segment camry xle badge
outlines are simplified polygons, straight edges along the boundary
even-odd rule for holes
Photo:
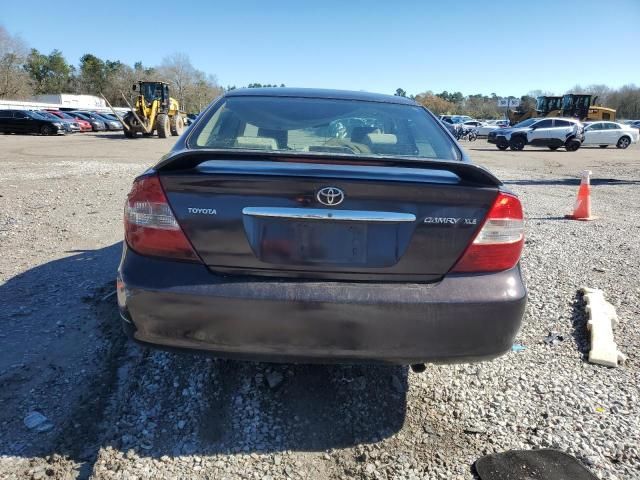
[[[318,191],[316,195],[316,199],[321,203],[328,206],[334,206],[338,205],[343,202],[344,198],[344,192],[340,189],[336,187],[324,187]]]
[[[427,217],[424,219],[424,223],[432,224],[445,225],[456,225],[460,224],[467,225],[477,225],[477,218],[467,218],[445,217]]]
[[[217,215],[217,213],[216,209],[208,208],[200,208],[188,207],[187,209],[190,214],[209,215]]]

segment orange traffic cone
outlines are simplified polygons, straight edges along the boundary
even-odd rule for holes
[[[573,214],[566,215],[566,218],[584,221],[594,220],[596,218],[591,216],[590,184],[590,179],[591,171],[586,170],[583,171]]]

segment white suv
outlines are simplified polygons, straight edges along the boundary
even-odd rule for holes
[[[576,151],[581,145],[584,140],[584,128],[579,121],[568,118],[538,118],[526,120],[509,128],[495,130],[488,133],[488,142],[495,144],[501,151],[510,148],[514,150],[522,150],[526,145],[539,146],[545,146],[554,151],[563,146],[568,151]]]

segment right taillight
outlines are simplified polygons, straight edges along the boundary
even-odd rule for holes
[[[177,221],[171,209],[159,179],[155,174],[139,178],[135,181],[126,201],[124,219],[126,241],[130,248],[141,254],[191,261],[200,261]]]
[[[490,272],[506,270],[515,266],[519,260],[524,243],[524,227],[522,206],[520,200],[516,197],[506,193],[500,192],[494,202],[487,215],[484,223],[476,235],[474,239],[454,266],[451,272]]]

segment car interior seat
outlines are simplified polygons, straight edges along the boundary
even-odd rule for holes
[[[288,130],[282,130],[262,128],[258,128],[257,135],[259,137],[270,138],[275,140],[278,149],[286,149],[288,146]]]

